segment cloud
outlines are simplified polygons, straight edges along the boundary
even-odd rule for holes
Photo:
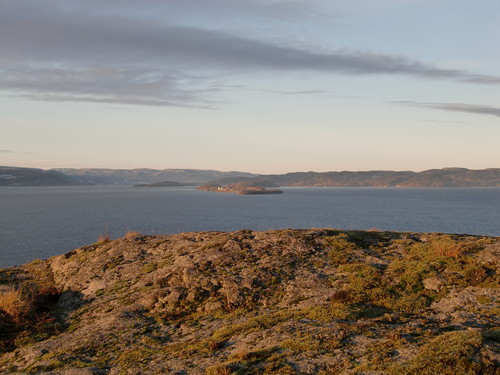
[[[221,30],[168,23],[157,18],[120,13],[115,9],[126,9],[136,3],[127,0],[121,8],[116,0],[102,6],[94,0],[89,2],[94,6],[75,0],[64,4],[42,1],[4,0],[0,19],[0,90],[9,91],[31,99],[50,100],[93,101],[97,102],[196,107],[211,107],[214,101],[209,94],[223,89],[223,84],[212,78],[227,75],[247,75],[256,72],[263,72],[287,74],[298,71],[309,71],[324,74],[362,75],[400,75],[421,78],[442,79],[483,84],[500,84],[500,77],[473,73],[462,70],[441,68],[408,57],[361,50],[345,49],[326,51],[311,47],[297,48],[282,41],[258,39]],[[260,1],[236,2],[228,0],[217,0],[209,2],[218,9],[224,6],[235,12],[250,7],[256,12],[264,14],[264,9],[295,9],[307,7],[306,1]],[[148,0],[149,5],[165,6],[165,2]],[[198,6],[208,6],[205,0],[191,0]],[[180,6],[180,0],[167,3]]]
[[[175,106],[209,108],[215,103],[208,98],[210,92],[217,91],[217,87],[209,80],[175,72],[166,72],[141,68],[77,66],[65,66],[45,67],[26,65],[0,67],[0,87],[7,89],[19,96],[34,100],[55,101],[75,101],[130,104],[161,106]]]
[[[252,14],[264,17],[271,17],[287,15],[303,16],[305,11],[313,11],[319,7],[316,1],[312,0],[247,0],[243,1],[225,0],[167,0],[143,0],[139,3],[135,0],[107,0],[105,3],[100,0],[65,0],[64,7],[88,12],[90,6],[91,12],[93,8],[96,13],[111,13],[116,14],[117,12],[130,13],[150,13],[152,9],[157,14],[159,10],[177,13],[182,12],[186,14],[201,13],[205,16],[216,14],[221,14],[226,15],[230,13],[234,15],[245,15]],[[32,3],[32,1],[18,0],[27,3]],[[165,17],[165,12],[160,16]]]
[[[317,90],[310,90],[290,91],[276,91],[276,93],[287,95],[300,95],[319,94],[323,94],[328,92],[325,90],[321,90],[315,89]]]
[[[289,91],[283,90],[261,89],[252,89],[246,88],[246,90],[263,92],[282,95],[309,95],[328,94],[329,92],[330,91],[319,89],[301,90]]]
[[[12,153],[12,151],[10,150],[0,150],[0,153]]]
[[[329,52],[323,52],[295,48],[271,42],[252,39],[217,30],[209,30],[186,26],[170,25],[124,18],[87,18],[83,16],[74,19],[50,20],[43,16],[28,17],[20,22],[3,13],[0,17],[0,44],[7,55],[14,59],[28,59],[42,63],[84,61],[100,64],[145,64],[151,66],[181,66],[185,69],[230,71],[275,70],[283,71],[298,70],[305,70],[346,74],[398,74],[434,78],[452,79],[480,83],[500,83],[500,77],[475,74],[459,70],[438,68],[403,56],[397,56],[367,51],[343,49]]]
[[[448,124],[468,124],[468,122],[464,121],[451,121],[433,120],[419,120],[419,122],[433,123]]]
[[[496,107],[487,106],[481,105],[477,105],[458,103],[423,103],[422,105],[426,107],[436,109],[450,111],[466,112],[471,113],[477,114],[490,115],[500,117],[500,108]]]
[[[473,113],[473,114],[490,115],[500,117],[500,108],[490,106],[459,103],[431,103],[409,102],[396,102],[394,103],[401,104],[422,107],[440,110]]]

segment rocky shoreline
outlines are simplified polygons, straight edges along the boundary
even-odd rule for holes
[[[500,359],[499,277],[500,238],[460,235],[348,231],[332,229],[288,230],[184,233],[165,236],[147,236],[134,233],[113,241],[105,239],[66,254],[0,271],[1,292],[0,299],[0,372],[19,374],[297,374],[389,374],[445,374],[496,375]]]

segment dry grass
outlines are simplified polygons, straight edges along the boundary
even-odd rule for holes
[[[464,253],[466,249],[464,243],[456,241],[448,237],[443,237],[430,242],[435,255],[456,258],[460,257]]]
[[[29,300],[25,297],[23,295],[22,291],[11,286],[10,289],[0,294],[0,311],[4,311],[8,315],[11,317],[14,322],[19,323],[21,320],[23,315],[29,310],[30,304]]]
[[[141,233],[138,231],[129,231],[125,234],[125,238],[129,239],[134,238],[140,235]]]
[[[110,241],[110,235],[107,233],[100,235],[97,240],[97,244],[102,244],[106,243]]]

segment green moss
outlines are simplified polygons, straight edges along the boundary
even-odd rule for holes
[[[349,263],[351,264],[346,264],[339,267],[339,272],[348,273],[348,280],[347,289],[350,300],[346,300],[345,303],[354,304],[368,302],[370,301],[370,291],[380,285],[381,279],[381,273],[376,267],[363,263]]]
[[[216,364],[206,368],[205,373],[207,375],[227,375],[238,374],[232,370],[231,370],[230,366],[222,364]]]
[[[386,280],[393,283],[396,279],[399,287],[404,290],[416,292],[424,289],[423,283],[423,279],[437,275],[439,270],[442,270],[442,266],[438,263],[434,263],[413,259],[403,259],[399,260],[394,260],[389,266],[387,270],[387,277],[391,280]]]
[[[468,375],[493,374],[478,361],[476,355],[482,343],[482,337],[480,332],[476,331],[457,331],[445,333],[431,340],[428,344],[424,345],[414,359],[402,365],[393,365],[390,369],[390,374],[405,375],[457,375],[455,374]]]
[[[396,354],[396,350],[397,346],[395,342],[391,340],[382,340],[374,343],[369,346],[367,350],[365,357],[368,361],[369,365],[368,367],[372,369],[381,368],[380,365],[386,364],[391,362]]]
[[[253,317],[241,323],[237,324],[224,326],[214,331],[212,338],[216,341],[228,340],[233,336],[242,333],[249,333],[256,330],[267,329],[283,321],[285,321],[293,317],[293,312],[284,310],[282,310],[277,312]]]
[[[323,322],[329,322],[339,320],[354,320],[360,318],[364,314],[365,310],[365,306],[361,305],[349,305],[341,303],[334,303],[324,306],[315,306],[305,309],[303,312],[307,318]]]
[[[201,250],[218,249],[220,249],[226,244],[227,240],[222,241],[211,242],[204,244],[201,248]]]
[[[119,365],[120,367],[129,368],[132,366],[143,366],[147,365],[156,354],[159,348],[155,348],[148,346],[139,346],[135,345],[133,349],[125,350],[121,352],[115,363]]]
[[[207,368],[204,374],[211,375],[272,375],[292,375],[297,373],[291,365],[287,363],[285,354],[281,353],[280,347],[270,347],[259,350],[248,352],[240,352],[231,357],[228,362],[216,364]]]
[[[357,248],[356,244],[348,240],[348,236],[345,234],[341,234],[331,237],[325,239],[326,245],[330,250],[328,254],[330,261],[333,265],[341,265],[347,263],[353,259],[353,253]]]
[[[486,340],[495,341],[493,342],[500,343],[500,328],[497,327],[497,328],[488,329],[484,331],[483,332],[483,338]]]
[[[124,260],[124,256],[122,255],[118,255],[120,256],[115,256],[110,259],[103,267],[103,270],[109,270],[115,268],[121,264]]]
[[[150,273],[156,270],[157,268],[157,264],[153,263],[148,263],[141,267],[141,271],[140,269],[141,274],[145,274]]]

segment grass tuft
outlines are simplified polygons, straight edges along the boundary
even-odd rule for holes
[[[11,286],[8,290],[0,294],[0,311],[2,311],[6,314],[18,325],[30,307],[30,303],[28,299],[24,296],[21,290]]]

